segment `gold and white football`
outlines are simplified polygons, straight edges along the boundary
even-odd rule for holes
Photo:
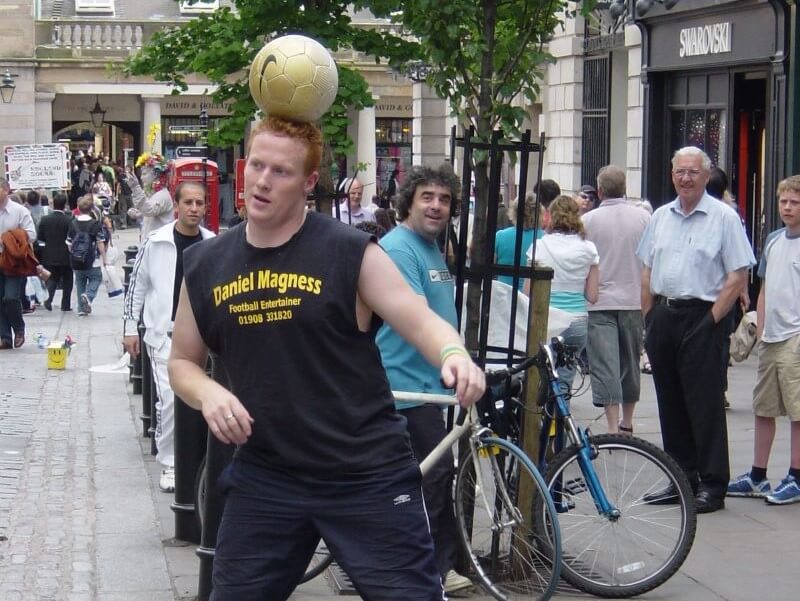
[[[301,35],[287,35],[271,40],[261,49],[252,62],[249,74],[249,86],[253,99],[266,115],[302,122],[317,121],[329,108],[335,99],[338,88],[338,73],[336,65],[328,50],[317,41]]]

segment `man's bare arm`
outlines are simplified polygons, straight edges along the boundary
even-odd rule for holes
[[[650,283],[651,269],[645,266],[642,271],[641,286],[641,305],[642,315],[645,316],[652,308],[654,301],[653,295],[650,288]]]
[[[765,309],[765,280],[762,280],[761,288],[757,299],[756,314],[757,323],[756,326],[756,334],[758,341],[762,338],[764,329]]]
[[[193,408],[201,411],[213,434],[224,443],[243,444],[252,433],[251,426],[253,421],[246,409],[232,393],[209,377],[205,371],[208,350],[200,334],[184,284],[181,289],[173,333],[171,354],[168,365],[171,385],[176,395]]]
[[[731,309],[743,290],[747,280],[748,268],[742,268],[735,271],[728,273],[722,290],[713,305],[711,311],[716,324],[725,317]]]
[[[444,348],[463,347],[459,333],[449,324],[429,308],[424,297],[414,293],[388,255],[374,243],[367,247],[362,263],[358,287],[359,299],[371,310],[378,314],[402,337],[416,348],[431,364],[442,368],[442,378],[445,384],[456,388],[456,394],[463,405],[471,404],[483,394],[485,383],[483,371],[474,364],[465,353],[451,355],[443,363],[440,357]]]

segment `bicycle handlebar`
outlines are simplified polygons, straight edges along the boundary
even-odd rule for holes
[[[549,344],[540,343],[538,353],[525,359],[517,365],[500,370],[486,371],[487,395],[492,395],[491,387],[509,383],[512,390],[522,385],[522,376],[515,379],[514,377],[534,365],[541,369],[546,369],[553,378],[558,378],[556,368],[562,365],[575,363],[574,349],[565,344],[563,338],[559,336],[552,338]],[[399,391],[392,391],[395,400],[428,403],[446,406],[459,404],[455,395]],[[459,413],[456,420],[456,425],[462,425],[466,418],[468,411],[462,409]]]
[[[507,368],[486,373],[487,385],[499,384],[533,366],[550,371],[553,377],[557,377],[556,368],[560,366],[576,362],[575,355],[575,349],[565,344],[563,338],[559,336],[552,338],[549,344],[540,343],[538,353],[525,359],[518,364]]]
[[[396,401],[397,400],[428,403],[447,406],[452,405],[458,406],[458,399],[453,395],[445,394],[423,393],[417,392],[391,391]],[[461,408],[456,419],[456,425],[461,426],[465,421],[469,410]]]

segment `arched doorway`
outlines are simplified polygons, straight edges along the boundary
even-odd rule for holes
[[[53,141],[68,143],[73,156],[79,151],[86,154],[107,156],[112,163],[129,164],[134,164],[140,146],[139,141],[139,134],[140,124],[136,122],[115,122],[105,123],[101,128],[96,129],[88,122],[69,123],[65,122],[53,122]]]

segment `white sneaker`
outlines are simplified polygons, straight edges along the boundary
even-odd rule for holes
[[[80,295],[79,303],[83,305],[83,310],[86,315],[90,314],[92,310],[91,302],[88,297],[86,293]]]
[[[159,483],[159,487],[162,492],[170,493],[174,492],[175,486],[175,472],[174,467],[166,467],[161,473]]]
[[[444,592],[450,594],[459,591],[461,591],[474,586],[472,581],[468,578],[451,569],[446,575],[444,581]]]

